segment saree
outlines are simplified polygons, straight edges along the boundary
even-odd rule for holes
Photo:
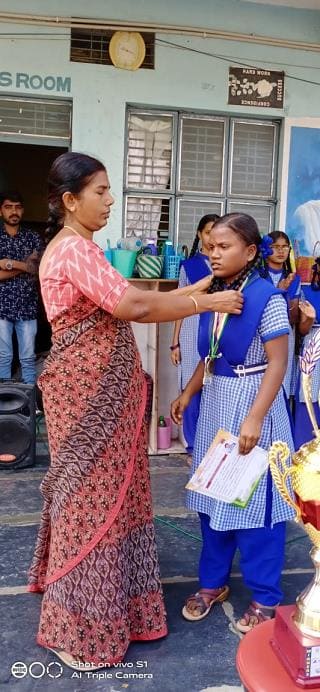
[[[154,532],[147,449],[147,422],[145,413],[147,386],[135,340],[130,324],[116,318],[96,305],[86,295],[80,295],[75,303],[52,319],[53,345],[44,370],[38,381],[43,397],[51,459],[50,467],[41,485],[44,504],[36,547],[29,574],[29,591],[44,591],[37,642],[42,646],[62,649],[74,656],[75,661],[112,665],[122,660],[131,641],[156,639],[167,635],[166,616],[161,586]]]

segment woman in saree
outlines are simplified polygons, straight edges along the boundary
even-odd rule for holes
[[[159,322],[179,319],[197,312],[217,310],[241,314],[242,298],[237,291],[228,291],[221,295],[202,294],[207,288],[207,282],[171,293],[145,292],[133,287],[113,269],[92,239],[94,232],[106,225],[113,202],[107,173],[102,163],[89,156],[68,152],[55,159],[49,175],[49,224],[55,235],[44,253],[40,268],[40,281],[43,301],[53,334],[53,347],[38,382],[42,391],[50,451],[51,464],[41,486],[44,504],[37,542],[29,576],[29,591],[44,592],[37,640],[40,645],[54,651],[65,664],[78,669],[83,665],[88,670],[121,662],[131,641],[159,639],[167,634],[166,616],[160,579],[153,525],[147,450],[146,383],[130,322]]]

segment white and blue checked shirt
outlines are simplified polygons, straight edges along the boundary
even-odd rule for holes
[[[200,410],[194,446],[192,473],[197,468],[214,438],[220,428],[224,429],[235,435],[239,435],[241,424],[249,412],[258,392],[264,373],[238,378],[219,376],[213,376],[209,384],[203,387]],[[264,526],[266,503],[267,471],[261,479],[249,503],[245,509],[209,498],[193,491],[187,491],[187,508],[210,515],[210,525],[212,529],[223,531],[227,530],[256,528]],[[245,361],[246,366],[267,362],[263,344],[281,334],[289,334],[289,326],[286,301],[281,295],[275,295],[270,298],[264,311],[258,328],[247,353]],[[291,451],[294,450],[291,430],[282,387],[276,397],[263,422],[259,446],[267,450],[275,440],[281,440],[287,443]],[[274,485],[272,491],[273,496],[271,518],[271,524],[294,518],[294,512],[281,497]]]

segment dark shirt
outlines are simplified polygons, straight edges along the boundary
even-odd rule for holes
[[[29,273],[22,273],[10,279],[0,280],[0,319],[6,319],[10,321],[25,320],[32,320],[37,318],[38,302],[38,295],[37,278]],[[7,234],[2,223],[0,226],[0,259],[8,258],[9,259],[24,262],[35,250],[41,253],[43,249],[43,243],[39,236],[35,233],[21,225],[18,232],[14,237]]]

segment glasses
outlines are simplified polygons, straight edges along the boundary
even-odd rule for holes
[[[288,245],[286,245],[272,244],[271,247],[274,250],[279,251],[286,250],[286,251],[290,250],[290,246]]]

